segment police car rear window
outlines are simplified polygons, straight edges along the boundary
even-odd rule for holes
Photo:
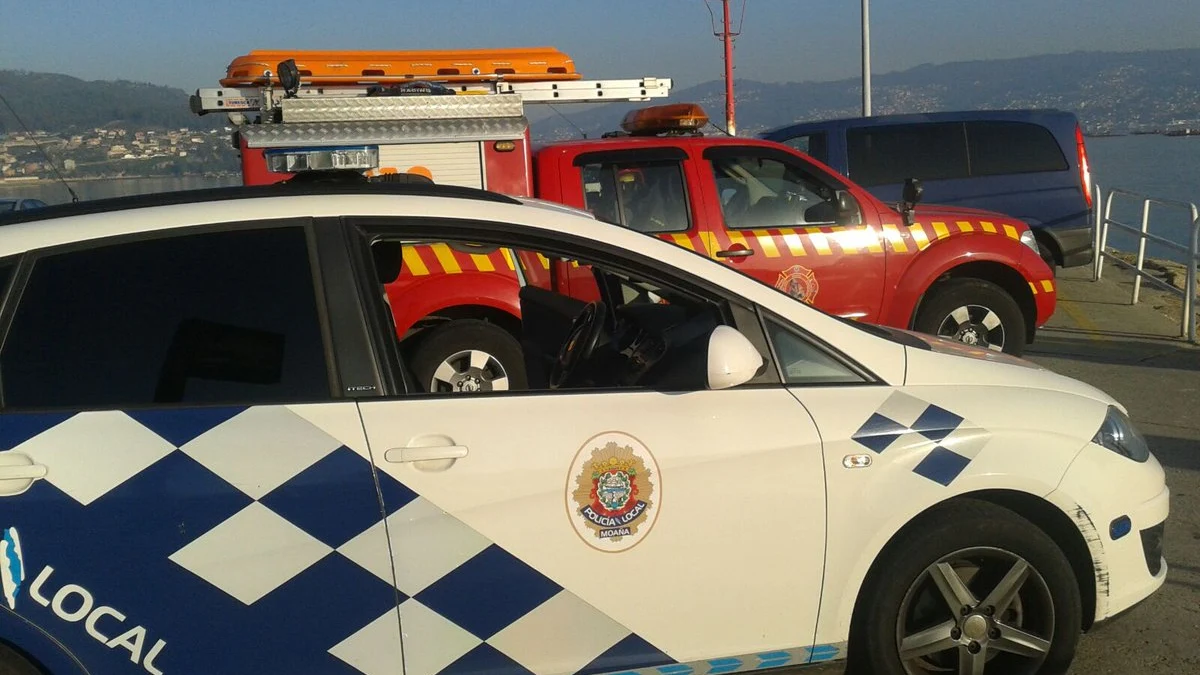
[[[217,232],[130,242],[50,255],[36,262],[0,354],[0,374],[6,408],[92,408],[191,403],[252,403],[323,399],[330,395],[324,349],[305,234],[299,227]]]

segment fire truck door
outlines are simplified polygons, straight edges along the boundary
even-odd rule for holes
[[[878,317],[882,296],[886,256],[883,237],[873,208],[850,197],[855,214],[839,215],[837,190],[845,188],[845,184],[798,157],[771,148],[717,146],[704,152],[712,173],[705,179],[719,202],[721,219],[712,218],[708,235],[718,248],[715,257],[797,298],[838,315],[872,322]]]

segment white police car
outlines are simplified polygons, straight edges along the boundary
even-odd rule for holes
[[[47,208],[0,227],[0,389],[0,573],[0,673],[341,673],[443,675],[474,673],[716,675],[845,659],[861,672],[1060,672],[1069,662],[1081,631],[1134,605],[1161,586],[1167,573],[1160,546],[1169,502],[1163,471],[1117,403],[1096,389],[996,353],[834,318],[679,246],[556,208],[448,187],[308,185],[175,194]],[[409,372],[380,287],[414,265],[407,242],[437,243],[498,260],[547,260],[570,269],[568,294],[521,273],[519,343],[528,368],[528,387],[471,395],[422,393]]]

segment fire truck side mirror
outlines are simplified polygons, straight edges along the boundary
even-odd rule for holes
[[[914,207],[923,198],[923,187],[921,181],[915,178],[907,178],[904,184],[899,209],[902,213],[905,220],[906,225],[911,225],[914,217]]]
[[[920,180],[915,178],[909,178],[905,180],[902,195],[902,200],[907,204],[914,205],[920,202],[923,196],[923,186]]]

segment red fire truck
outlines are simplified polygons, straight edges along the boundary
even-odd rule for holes
[[[929,333],[1018,355],[1055,309],[1054,275],[1038,255],[1036,242],[1026,224],[998,213],[919,204],[919,181],[912,180],[901,204],[886,204],[820,162],[788,146],[763,140],[701,133],[708,119],[696,104],[651,105],[627,114],[618,130],[601,138],[532,144],[526,104],[637,101],[668,96],[669,78],[583,81],[566,55],[551,48],[480,52],[252,52],[233,61],[219,89],[200,89],[192,98],[193,112],[229,114],[246,184],[272,183],[323,169],[356,170],[367,176],[418,175],[435,182],[474,187],[588,210],[598,218],[659,237],[730,265],[825,311],[855,320]],[[487,390],[523,386],[518,292],[522,283],[538,283],[583,299],[596,292],[586,265],[525,252],[466,248],[438,242],[415,242],[403,249],[401,272],[386,288],[401,343],[421,385],[432,391]]]

